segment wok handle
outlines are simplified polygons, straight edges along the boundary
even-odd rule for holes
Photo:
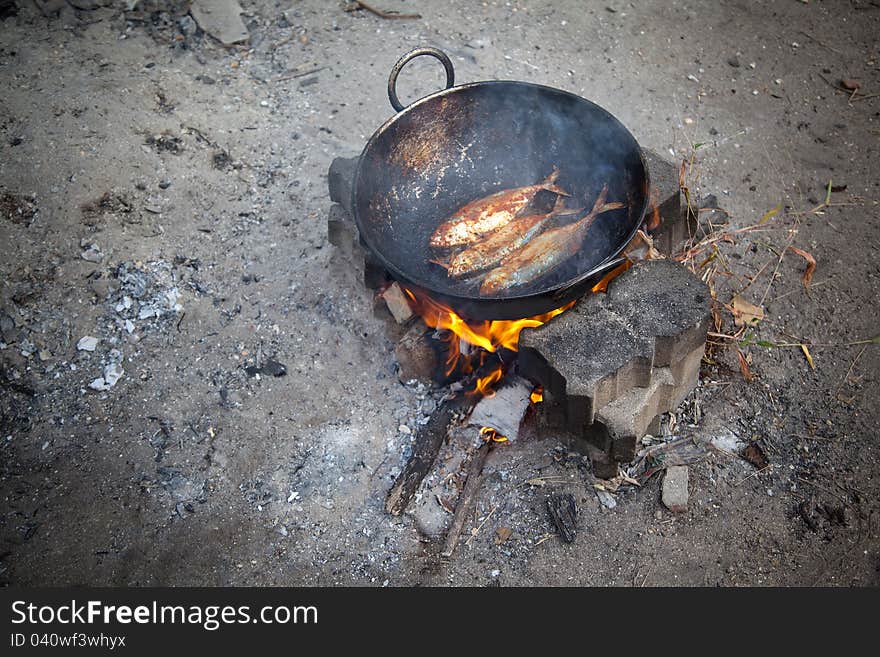
[[[404,106],[401,103],[397,95],[396,88],[397,77],[404,66],[411,60],[417,57],[426,55],[431,56],[439,60],[445,68],[447,80],[445,89],[454,86],[454,70],[452,62],[448,56],[442,51],[436,48],[430,47],[421,47],[413,50],[401,57],[393,67],[389,76],[388,85],[388,93],[391,104],[395,110],[399,112],[404,110]]]

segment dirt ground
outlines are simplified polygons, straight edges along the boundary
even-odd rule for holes
[[[242,2],[249,42],[227,48],[197,28],[184,2],[80,2],[45,16],[34,2],[0,3],[0,277],[0,455],[0,582],[21,585],[873,585],[880,584],[878,406],[878,331],[878,148],[880,144],[880,6],[875,2],[466,2],[374,1],[377,6],[422,14],[419,20],[389,20],[333,2]],[[595,101],[620,118],[642,144],[678,161],[695,156],[688,181],[695,199],[714,193],[734,229],[755,223],[780,203],[765,231],[739,235],[701,273],[723,261],[714,280],[721,303],[759,274],[743,295],[767,312],[751,345],[741,347],[754,378],[744,380],[733,348],[715,349],[703,367],[699,422],[679,422],[679,435],[758,442],[771,462],[764,470],[717,450],[691,469],[690,509],[676,516],[660,505],[659,479],[618,492],[613,510],[598,502],[587,464],[567,454],[553,434],[493,450],[470,537],[447,563],[409,515],[394,519],[383,511],[384,495],[406,459],[413,432],[435,402],[428,391],[398,383],[393,338],[345,256],[326,242],[327,170],[332,157],[356,155],[372,132],[392,114],[386,95],[387,74],[401,53],[428,43],[451,55],[459,82],[514,78],[563,88]],[[579,501],[579,534],[573,545],[559,541],[546,510],[547,489],[523,482],[548,475]],[[401,75],[401,97],[410,100],[440,88],[442,69],[419,60]],[[818,265],[808,290],[801,284],[806,260],[785,248],[789,243],[814,255]],[[286,376],[253,375],[245,369],[270,358],[286,366]],[[855,96],[839,87],[849,78],[861,84]],[[808,343],[814,370],[798,344]]]

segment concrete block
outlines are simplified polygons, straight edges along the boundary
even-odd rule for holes
[[[688,504],[688,481],[689,479],[687,466],[672,466],[667,469],[662,484],[662,494],[661,499],[663,504],[671,511],[677,513],[686,512]]]
[[[588,430],[592,432],[606,432],[610,443],[610,455],[615,461],[626,462],[632,461],[638,449],[641,437],[645,435],[654,418],[669,409],[670,396],[675,388],[673,377],[669,368],[656,368],[653,374],[651,385],[646,388],[635,388],[612,401],[597,412],[595,424]]]
[[[328,239],[331,244],[337,247],[349,248],[357,244],[358,236],[358,232],[353,220],[341,204],[335,203],[330,207],[327,224],[328,230]]]
[[[673,261],[664,259],[642,262],[610,282],[607,294],[607,301],[610,309],[624,318],[635,334],[640,337],[654,340],[653,366],[664,367],[680,361],[705,342],[711,319],[710,310],[710,296],[707,286],[683,266]]]
[[[705,351],[705,344],[700,344],[693,351],[682,358],[678,363],[674,363],[670,368],[674,382],[674,389],[670,392],[667,410],[674,410],[695,387],[698,383],[702,361]]]
[[[351,201],[352,199],[352,190],[355,172],[359,159],[358,157],[350,158],[343,158],[337,157],[331,163],[328,174],[328,185],[330,198],[333,202],[341,204],[348,214],[352,215]]]
[[[556,398],[565,400],[566,427],[571,431],[580,432],[593,422],[597,410],[633,387],[645,387],[650,385],[653,354],[651,342],[634,334],[620,316],[609,311],[600,295],[591,295],[586,297],[573,308],[540,327],[523,331],[520,340],[519,373],[542,386]]]
[[[654,246],[662,253],[668,256],[674,254],[697,226],[688,227],[688,219],[679,184],[679,166],[651,150],[643,150],[652,188],[652,201],[657,205],[661,224],[649,232],[654,240]]]
[[[567,445],[569,449],[590,458],[593,473],[597,478],[604,479],[610,479],[616,476],[618,472],[618,463],[611,458],[607,450],[604,450],[594,445],[582,436],[578,436],[568,435]]]
[[[364,262],[363,269],[363,281],[366,288],[372,290],[376,290],[386,286],[391,280],[387,271],[381,263],[367,251],[363,251],[363,258]]]

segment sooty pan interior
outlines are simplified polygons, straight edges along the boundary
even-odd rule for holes
[[[641,223],[647,204],[647,176],[638,143],[616,118],[592,102],[560,90],[528,83],[496,81],[457,86],[418,101],[385,124],[371,139],[361,156],[353,192],[353,205],[362,239],[392,273],[440,296],[466,300],[517,299],[568,286],[622,250]],[[553,272],[527,285],[491,296],[479,295],[480,278],[459,280],[449,278],[443,268],[430,262],[444,254],[428,245],[430,235],[439,224],[466,203],[500,190],[538,183],[550,174],[554,166],[561,170],[557,184],[569,192],[568,207],[591,207],[603,185],[609,184],[608,201],[623,201],[628,207],[600,215],[591,228],[580,253]],[[535,203],[546,208],[556,197],[542,191]]]

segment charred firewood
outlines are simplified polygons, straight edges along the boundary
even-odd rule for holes
[[[457,397],[440,403],[432,414],[428,422],[417,431],[413,453],[387,495],[385,507],[388,513],[397,516],[402,514],[412,499],[424,478],[430,470],[447,434],[447,430],[455,412],[463,408],[468,402],[463,398]]]
[[[565,494],[554,494],[549,498],[547,503],[550,514],[559,532],[560,536],[564,542],[571,543],[575,540],[577,528],[577,507],[573,495],[567,493]]]
[[[456,547],[465,523],[469,515],[483,479],[482,472],[487,456],[494,443],[488,440],[477,451],[472,458],[468,468],[467,479],[456,506],[453,521],[447,534],[444,548],[441,553],[442,557],[447,558],[451,557]]]

